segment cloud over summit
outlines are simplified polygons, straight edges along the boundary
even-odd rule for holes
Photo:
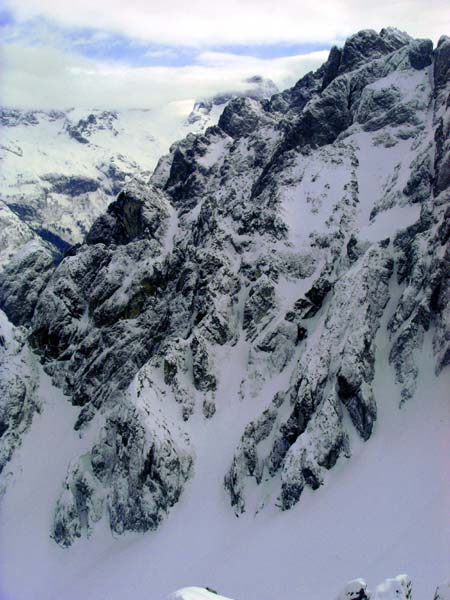
[[[0,90],[0,103],[10,106],[63,108],[72,105],[116,108],[129,107],[147,107],[206,96],[225,90],[239,89],[243,79],[256,74],[271,78],[282,88],[292,84],[307,71],[315,68],[325,60],[328,50],[333,43],[342,43],[346,36],[363,28],[381,29],[386,26],[396,26],[416,37],[432,37],[435,43],[441,34],[450,31],[450,14],[446,0],[380,0],[377,5],[359,0],[286,0],[276,3],[271,0],[227,0],[226,4],[207,0],[150,0],[79,0],[75,3],[68,0],[3,0],[4,13],[0,25],[3,41],[3,73]]]

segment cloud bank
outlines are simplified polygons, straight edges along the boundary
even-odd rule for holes
[[[378,29],[388,26],[397,26],[417,37],[431,37],[436,41],[439,36],[449,30],[450,17],[447,0],[379,0],[375,2],[360,0],[267,0],[228,0],[224,3],[211,0],[126,0],[76,0],[4,0],[6,6],[21,20],[44,17],[67,26],[90,27],[121,33],[133,38],[169,45],[205,46],[267,44],[310,42],[333,42],[366,27]]]
[[[398,27],[416,37],[430,37],[435,43],[441,34],[450,32],[450,13],[447,0],[380,0],[376,3],[359,0],[229,0],[224,4],[208,0],[127,0],[29,0],[3,0],[3,14],[0,8],[0,29],[4,41],[1,57],[0,104],[28,108],[66,108],[70,106],[109,108],[149,108],[167,103],[208,96],[220,91],[240,89],[245,78],[256,74],[271,78],[281,89],[291,85],[306,72],[319,66],[326,58],[328,49],[335,43],[342,43],[346,36],[364,28]]]
[[[304,55],[265,60],[252,57],[209,52],[199,54],[194,64],[180,67],[135,67],[110,62],[106,63],[87,59],[72,53],[56,51],[51,47],[29,47],[19,44],[10,44],[3,49],[3,62],[5,67],[1,86],[0,103],[5,106],[24,108],[68,108],[72,106],[103,108],[142,108],[157,107],[171,102],[208,97],[220,91],[246,89],[245,78],[258,74],[271,79],[282,89],[292,84],[303,74],[318,67],[327,57],[328,51],[316,52]]]

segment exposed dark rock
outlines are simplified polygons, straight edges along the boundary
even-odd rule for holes
[[[213,366],[209,357],[207,347],[204,341],[195,336],[191,342],[192,360],[193,380],[196,388],[201,391],[214,391],[217,386],[216,378],[213,372]]]
[[[170,171],[170,175],[166,187],[168,188],[184,182],[194,171],[195,168],[191,161],[188,160],[182,153],[181,149],[177,148],[174,152]]]
[[[258,104],[251,100],[246,98],[238,98],[230,102],[223,111],[218,124],[223,131],[234,138],[238,138],[246,136],[252,133],[261,123],[262,119],[261,112],[261,108]]]
[[[356,238],[354,234],[352,234],[348,242],[346,247],[347,255],[351,263],[355,262],[359,258],[364,254],[365,249],[363,244]]]
[[[416,40],[411,43],[408,55],[411,65],[415,69],[420,70],[428,66],[432,63],[433,45],[432,40]]]
[[[432,182],[430,157],[426,155],[417,158],[413,163],[410,176],[404,189],[403,193],[410,198],[411,203],[421,203],[429,200],[432,192],[431,186]]]
[[[177,447],[166,430],[157,430],[151,433],[143,427],[138,409],[128,410],[121,408],[109,417],[89,455],[83,457],[82,461],[69,469],[57,506],[52,535],[56,542],[65,548],[83,533],[90,534],[95,523],[107,512],[112,532],[118,534],[128,531],[142,532],[156,528],[166,513],[178,500],[184,484],[189,476],[192,464],[191,456]]]
[[[333,46],[330,51],[327,62],[325,64],[324,74],[322,82],[322,90],[324,90],[337,76],[339,72],[339,67],[341,62],[342,56],[342,50],[335,46]]]
[[[373,30],[365,30],[361,31],[347,39],[342,50],[342,55],[340,63],[339,72],[342,73],[350,71],[360,66],[370,59],[377,59],[396,50],[409,43],[411,39],[408,35],[393,29],[388,28],[381,30],[379,35]]]
[[[318,311],[321,307],[325,298],[329,292],[332,288],[332,284],[327,276],[321,276],[313,286],[305,294],[306,298],[313,304],[313,308],[308,311],[305,315],[305,317],[310,317]]]
[[[344,77],[333,80],[320,97],[310,102],[303,112],[298,122],[287,135],[284,144],[284,151],[297,147],[316,147],[334,142],[338,135],[352,123],[352,115],[349,109],[349,91],[348,82]]]
[[[266,276],[262,276],[249,291],[248,299],[244,307],[243,328],[248,331],[250,337],[255,331],[256,327],[264,318],[268,316],[273,309],[276,301],[275,294],[275,289],[273,285]]]
[[[373,395],[364,393],[361,381],[348,381],[344,375],[340,374],[337,377],[338,389],[338,393],[349,413],[353,423],[364,440],[368,440],[372,432],[373,426],[377,416],[376,405]]]
[[[450,80],[450,37],[444,35],[439,40],[434,53],[434,82],[436,91],[440,91]]]
[[[56,257],[50,250],[31,241],[26,247],[9,262],[0,274],[0,307],[7,315],[11,322],[17,325],[24,325],[30,322],[41,292],[45,287],[54,269]]]
[[[87,244],[94,244],[103,243],[108,245],[113,244],[127,244],[133,240],[145,237],[161,240],[165,231],[165,223],[168,217],[166,208],[159,192],[153,188],[139,185],[130,186],[120,193],[117,199],[109,206],[106,214],[100,217],[93,225],[86,238]]]

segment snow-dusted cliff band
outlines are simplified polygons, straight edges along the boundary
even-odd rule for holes
[[[292,88],[267,99],[240,97],[228,101],[216,125],[173,144],[150,178],[135,176],[91,226],[83,241],[56,257],[54,246],[26,225],[17,228],[15,248],[6,252],[0,278],[0,304],[9,320],[1,320],[5,377],[13,382],[0,402],[0,467],[8,474],[8,464],[37,411],[45,409],[39,390],[37,361],[74,406],[71,425],[80,434],[79,450],[73,450],[53,501],[54,512],[48,533],[58,545],[68,548],[79,538],[94,539],[100,522],[107,522],[114,536],[157,529],[197,480],[237,515],[291,510],[312,489],[319,499],[331,469],[349,469],[356,448],[359,461],[361,442],[376,439],[380,405],[387,403],[398,412],[416,397],[423,366],[432,357],[432,389],[447,375],[450,358],[450,38],[442,37],[437,47],[390,28],[379,32],[363,31],[349,38],[342,49],[332,48],[327,62],[316,72],[307,74]],[[74,178],[70,183],[85,194],[97,194],[94,184]],[[11,223],[18,215],[6,206],[0,216]],[[57,194],[58,179],[48,179]],[[78,134],[88,136],[90,123]]]

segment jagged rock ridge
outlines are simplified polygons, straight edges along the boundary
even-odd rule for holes
[[[236,514],[257,508],[248,502],[249,491],[259,485],[263,499],[268,488],[283,510],[297,503],[305,487],[320,488],[327,470],[351,454],[351,435],[369,440],[377,419],[377,401],[373,389],[378,334],[390,335],[390,360],[404,403],[414,393],[418,372],[416,356],[427,330],[432,330],[437,374],[450,363],[448,210],[449,104],[448,38],[442,38],[435,51],[428,40],[415,40],[396,30],[386,29],[378,33],[365,30],[348,39],[343,49],[333,49],[323,68],[302,78],[293,88],[266,100],[238,98],[228,103],[216,126],[176,143],[160,161],[149,183],[137,181],[129,185],[94,224],[82,245],[73,248],[49,275],[24,316],[18,315],[11,297],[42,277],[20,268],[0,275],[0,301],[12,322],[29,326],[29,339],[48,371],[81,410],[74,426],[82,432],[99,422],[98,438],[88,453],[70,465],[56,509],[53,535],[60,545],[68,545],[107,513],[113,532],[152,530],[177,499],[195,468],[195,454],[186,439],[183,423],[201,409],[205,419],[214,418],[229,376],[221,358],[228,347],[246,358],[239,371],[242,401],[265,403],[261,415],[244,427],[238,448],[230,448],[230,467],[223,479]],[[180,422],[168,417],[161,423],[153,414],[152,393],[178,404]],[[277,382],[277,393],[267,396],[272,380]]]

